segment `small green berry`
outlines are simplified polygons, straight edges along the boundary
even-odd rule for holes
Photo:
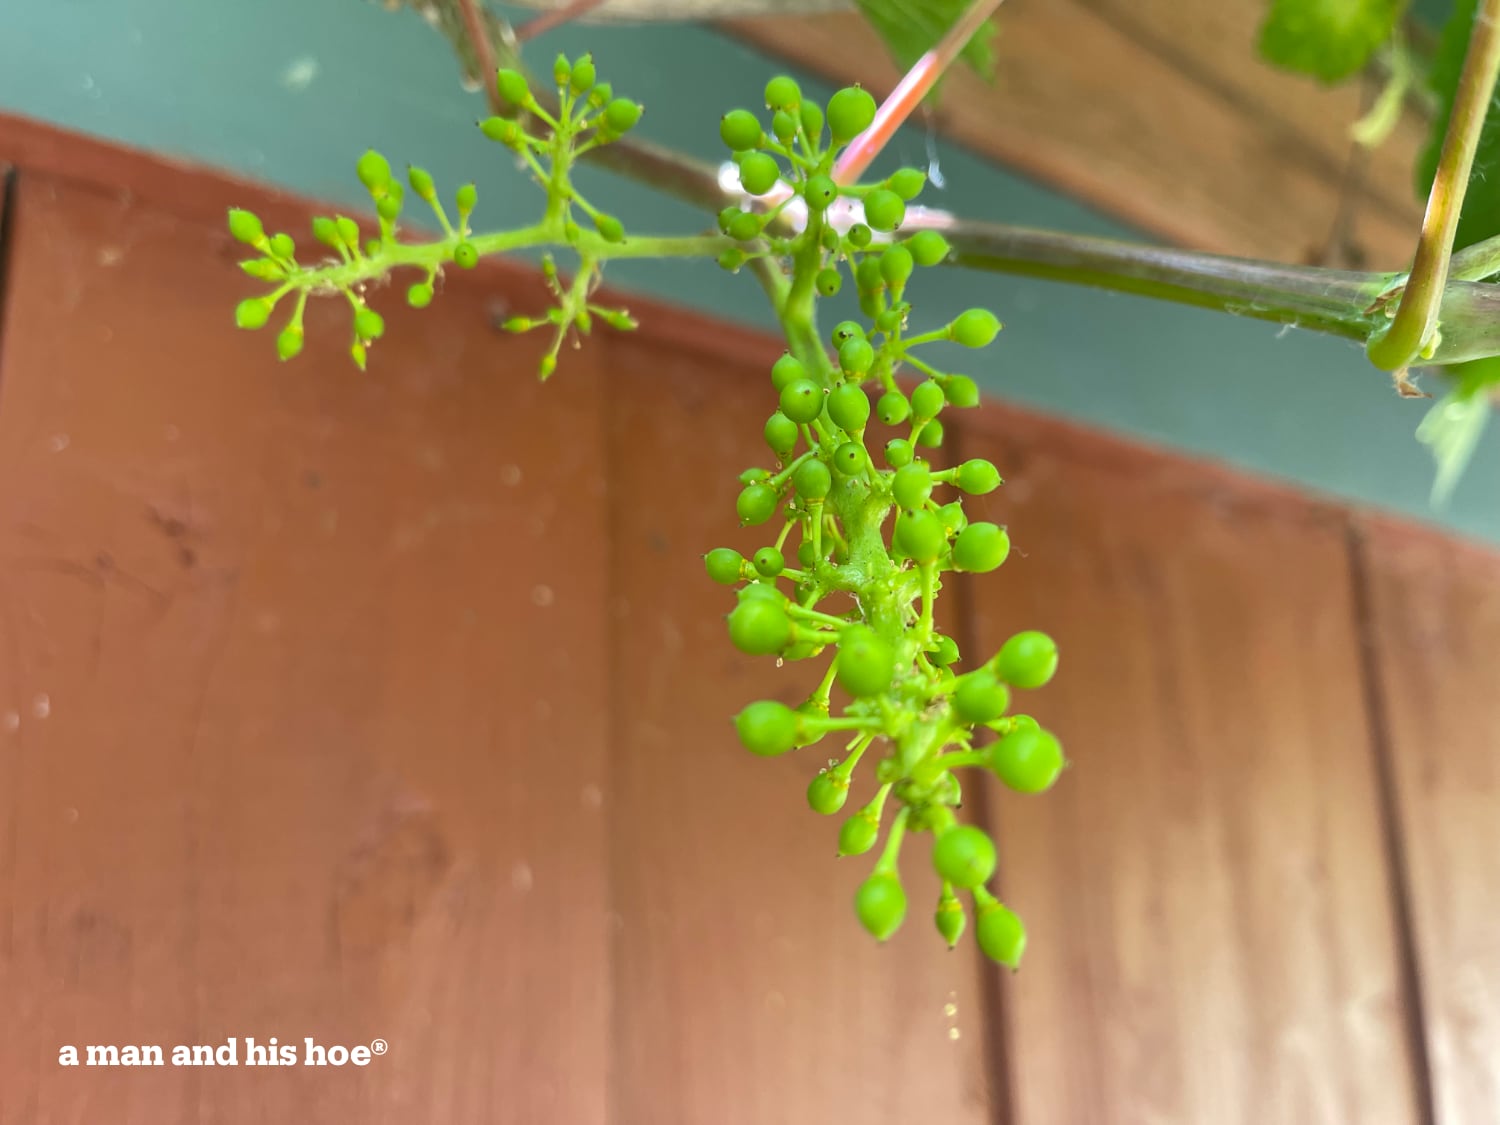
[[[596,229],[605,242],[612,243],[620,243],[624,241],[625,234],[622,222],[611,214],[599,213],[592,217]]]
[[[899,470],[912,463],[914,453],[911,443],[904,439],[897,438],[888,442],[885,448],[885,459],[892,468]]]
[[[869,128],[875,117],[877,106],[874,97],[867,91],[857,86],[840,89],[828,100],[827,121],[833,142],[837,145],[847,143]]]
[[[904,166],[887,178],[886,186],[904,201],[910,201],[916,198],[922,191],[927,179],[926,174],[918,169]]]
[[[959,408],[971,408],[977,406],[981,398],[978,386],[972,378],[964,375],[950,375],[944,383],[943,389],[949,404]]]
[[[746,192],[754,196],[765,195],[773,189],[781,178],[781,170],[775,158],[768,154],[760,152],[752,152],[744,156],[739,166],[741,184]]]
[[[359,339],[368,341],[380,338],[384,332],[384,320],[375,310],[366,307],[358,309],[354,317],[354,326],[355,334]]]
[[[434,291],[432,284],[425,282],[419,282],[411,285],[407,291],[406,299],[409,305],[414,308],[425,308],[432,302]]]
[[[472,213],[477,205],[477,189],[474,184],[469,183],[460,186],[455,193],[455,205],[461,216],[466,216]]]
[[[833,455],[833,466],[843,476],[856,476],[863,473],[869,465],[868,455],[863,445],[858,442],[851,441],[841,444]]]
[[[1017,969],[1025,950],[1026,938],[1025,928],[1019,917],[1005,906],[986,896],[987,900],[978,903],[976,917],[976,938],[983,952],[991,959],[1013,970]]]
[[[284,361],[292,359],[302,350],[304,342],[304,330],[300,324],[288,324],[278,335],[276,343],[279,358]]]
[[[559,53],[554,61],[553,72],[554,79],[559,88],[566,86],[570,80],[572,67],[570,62],[565,54]]]
[[[816,147],[820,140],[824,124],[824,115],[822,109],[815,103],[804,100],[801,106],[800,115],[803,130],[808,140]]]
[[[737,584],[743,577],[744,558],[739,552],[729,548],[716,548],[705,554],[705,564],[708,575],[716,583],[728,586]]]
[[[516,70],[508,68],[502,68],[497,71],[496,86],[501,101],[517,109],[527,108],[531,104],[532,94],[523,74]]]
[[[893,290],[900,290],[910,277],[913,271],[914,262],[912,253],[903,245],[897,244],[886,248],[880,256],[880,268],[882,277]]]
[[[769,80],[765,88],[765,104],[768,109],[789,111],[798,109],[801,103],[801,94],[800,87],[794,79],[788,76],[782,75]]]
[[[956,825],[939,835],[934,844],[932,855],[934,867],[940,876],[955,886],[967,889],[984,884],[993,875],[996,864],[996,851],[992,840],[982,829],[968,825]]]
[[[1010,548],[1009,537],[1005,530],[990,522],[976,522],[970,524],[959,533],[953,547],[953,563],[958,569],[978,573],[986,573],[999,567],[1008,556]]]
[[[731,640],[735,647],[749,655],[766,655],[778,652],[785,648],[792,638],[792,625],[784,610],[779,604],[762,597],[741,601],[730,614],[728,621]]]
[[[770,416],[764,426],[764,437],[771,451],[784,461],[796,447],[799,435],[797,424],[778,410]]]
[[[876,405],[876,415],[882,424],[889,425],[898,425],[905,421],[910,415],[910,404],[907,398],[899,391],[889,391],[882,395]]]
[[[829,394],[827,400],[827,410],[829,418],[833,423],[849,434],[857,434],[866,427],[871,411],[870,400],[864,389],[854,382],[845,382],[834,388]]]
[[[749,704],[734,719],[737,732],[743,745],[752,753],[762,756],[775,756],[788,752],[795,746],[800,724],[799,715],[791,708],[777,701],[764,700]]]
[[[1024,689],[1035,689],[1045,685],[1055,674],[1059,659],[1057,645],[1051,637],[1039,631],[1026,631],[1013,636],[1005,642],[995,660],[996,671],[1000,678],[1012,686]]]
[[[890,190],[877,188],[866,195],[864,201],[864,219],[875,231],[890,232],[896,230],[905,218],[905,204],[900,197]]]
[[[942,667],[949,667],[959,661],[960,653],[957,643],[950,637],[941,634],[934,637],[933,641],[929,648],[929,653],[934,663]]]
[[[795,356],[788,352],[779,357],[773,365],[771,372],[771,380],[773,388],[778,392],[782,391],[791,382],[808,379],[806,368]]]
[[[940,934],[951,949],[956,947],[966,927],[966,917],[960,900],[954,895],[949,887],[945,885],[935,913],[935,924]]]
[[[263,224],[257,215],[245,209],[233,208],[228,211],[228,228],[233,238],[244,243],[256,246],[265,238]]]
[[[727,232],[728,236],[740,242],[751,242],[760,236],[763,226],[762,219],[753,213],[742,211],[731,220]]]
[[[941,520],[929,511],[904,511],[898,515],[895,527],[894,540],[899,549],[917,563],[933,563],[941,554],[948,541]]]
[[[820,501],[827,496],[832,486],[832,480],[829,468],[822,460],[810,459],[801,464],[793,475],[793,485],[798,495],[809,501]]]
[[[791,144],[796,138],[799,121],[791,113],[777,110],[773,115],[772,122],[772,133],[778,141],[785,145]]]
[[[779,499],[776,490],[769,485],[762,483],[747,485],[737,499],[737,511],[742,524],[749,526],[765,523],[774,513]]]
[[[937,419],[931,419],[925,423],[915,439],[917,444],[925,448],[937,448],[941,446],[944,438],[944,428],[942,422]]]
[[[295,256],[295,242],[289,234],[279,232],[273,235],[270,239],[269,245],[271,253],[284,260],[292,260]],[[400,196],[396,195],[396,199],[399,205]]]
[[[1041,729],[1021,728],[1012,731],[993,744],[990,749],[990,767],[1005,784],[1018,792],[1029,794],[1044,792],[1052,787],[1066,764],[1060,744],[1054,735]]]
[[[596,69],[591,56],[587,54],[576,61],[571,69],[568,81],[569,91],[575,96],[583,95],[594,86],[596,79]]]
[[[825,175],[813,175],[802,185],[802,194],[809,208],[815,211],[823,211],[837,199],[839,193],[837,185],[831,178]]]
[[[819,294],[824,297],[833,297],[840,291],[842,284],[842,275],[836,267],[825,267],[817,273],[815,280],[815,286]]]
[[[975,308],[961,313],[949,326],[949,337],[965,347],[978,348],[986,346],[991,343],[1001,328],[1001,324],[994,314],[985,309]]]
[[[785,568],[784,558],[781,552],[772,546],[766,546],[757,551],[753,558],[753,565],[756,571],[763,577],[772,578],[779,576]]]
[[[932,230],[922,230],[915,233],[903,243],[911,253],[913,259],[918,266],[927,267],[935,266],[945,260],[952,250],[947,241],[939,232]]]
[[[861,376],[869,372],[874,363],[875,357],[874,349],[867,339],[860,337],[847,340],[838,348],[839,364],[842,371],[848,375]]]
[[[850,788],[848,777],[835,770],[827,770],[816,775],[810,783],[807,792],[808,804],[813,811],[823,815],[833,815],[840,811],[846,803]]]
[[[408,170],[408,180],[415,194],[425,201],[431,203],[436,197],[435,186],[431,175],[421,167],[411,166]]]
[[[895,670],[895,653],[892,646],[866,625],[856,625],[845,629],[838,642],[839,651],[836,675],[839,685],[854,698],[866,698],[882,694],[890,688]]]
[[[958,468],[954,482],[960,490],[971,495],[984,495],[996,489],[1002,482],[999,472],[993,464],[987,460],[975,458],[964,462]]]
[[[453,248],[453,260],[461,269],[472,269],[477,266],[479,259],[479,252],[472,242],[463,241]]]
[[[611,136],[620,136],[630,131],[639,122],[644,108],[638,103],[625,98],[617,98],[608,102],[604,112],[604,127]]]
[[[243,329],[254,330],[263,327],[268,321],[273,309],[272,301],[264,297],[255,297],[243,300],[236,306],[235,315],[236,326]]]
[[[356,166],[357,175],[363,185],[371,192],[383,191],[391,178],[391,167],[383,155],[373,150],[367,150],[359,159]]]
[[[988,723],[1002,716],[1010,704],[1009,690],[992,673],[984,668],[961,677],[951,697],[951,704],[955,713],[967,723]]]
[[[907,907],[906,895],[897,874],[891,871],[876,870],[861,886],[856,895],[855,906],[857,915],[864,928],[879,941],[884,941],[894,934],[903,922]]]
[[[730,112],[721,119],[720,128],[721,138],[726,147],[736,152],[748,151],[759,147],[763,139],[762,127],[755,115],[747,110],[739,109]]]
[[[789,384],[780,392],[780,411],[796,423],[803,424],[811,423],[822,413],[825,396],[823,390],[815,383],[808,379],[799,379]]]
[[[930,379],[918,385],[912,392],[910,398],[913,417],[918,420],[929,420],[936,417],[947,402],[941,386],[936,382]]]
[[[892,494],[897,504],[907,511],[917,511],[923,509],[934,487],[930,471],[925,462],[914,461],[898,469],[892,479]]]

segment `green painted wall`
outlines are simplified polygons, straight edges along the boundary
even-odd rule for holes
[[[472,127],[481,99],[461,88],[445,43],[410,12],[391,13],[363,0],[48,0],[0,5],[0,108],[175,156],[190,158],[329,200],[362,202],[352,160],[367,146],[379,147],[396,162],[421,162],[449,186],[473,177],[481,188],[480,221],[499,225],[530,218],[539,200],[497,147],[483,142]],[[1399,400],[1353,345],[1214,314],[1038,282],[940,270],[923,278],[919,308],[935,322],[979,300],[999,311],[1008,328],[979,365],[963,361],[990,393],[1359,502],[1385,507],[1500,543],[1500,438],[1491,432],[1445,512],[1429,509],[1430,463],[1412,435],[1425,406]],[[718,34],[693,26],[564,29],[541,41],[542,51],[593,49],[603,74],[648,106],[642,130],[651,138],[717,159],[716,122],[723,108],[755,98],[769,70],[764,59]],[[940,165],[949,185],[934,202],[968,215],[1090,232],[1129,233],[1090,210],[944,145]],[[753,280],[723,274],[711,265],[641,265],[613,270],[612,281],[756,325],[768,322]],[[635,186],[590,175],[585,190],[639,228],[687,231],[702,228],[702,218]],[[895,155],[921,163],[926,139],[916,133],[901,138]]]

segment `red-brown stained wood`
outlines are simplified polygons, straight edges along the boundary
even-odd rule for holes
[[[690,362],[642,342],[610,343],[615,740],[611,851],[614,894],[614,1108],[617,1121],[661,1125],[819,1125],[831,1121],[988,1123],[994,1113],[979,966],[972,941],[947,953],[931,921],[937,888],[925,861],[925,838],[916,838],[904,865],[910,908],[904,928],[880,947],[859,927],[851,902],[875,857],[834,858],[841,816],[821,818],[805,805],[807,782],[844,744],[834,738],[774,760],[754,757],[738,744],[729,717],[757,697],[798,703],[815,688],[827,664],[744,657],[731,646],[723,623],[735,595],[706,578],[700,556],[714,546],[731,545],[748,554],[767,541],[767,528],[737,529],[734,503],[741,469],[771,461],[758,433],[773,400],[764,365]],[[851,814],[874,790],[866,766],[845,811]]]
[[[1370,588],[1370,626],[1388,735],[1399,825],[1409,875],[1413,929],[1423,992],[1437,1121],[1444,1125],[1484,1125],[1495,1120],[1500,1100],[1500,866],[1500,703],[1493,679],[1500,649],[1500,556],[1376,521],[1365,528],[1361,550]]]
[[[233,303],[253,291],[221,230],[68,183],[23,175],[14,214],[0,384],[0,989],[0,1122],[348,1121],[401,1123],[602,1122],[607,988],[604,822],[606,702],[603,449],[598,371],[588,351],[544,390],[534,380],[535,349],[485,332],[486,287],[457,283],[431,311],[403,313],[396,290],[378,297],[390,324],[364,375],[346,360],[347,311],[327,301],[310,310],[309,350],[293,364],[277,364],[271,334],[235,330]],[[62,1069],[62,1045],[217,1043],[244,1037],[357,1045],[383,1038],[390,1050],[364,1068],[260,1070],[238,1069]]]
[[[1217,1125],[1258,1122],[1418,1121],[1407,1042],[1395,923],[1382,841],[1343,530],[1338,522],[1203,489],[1163,462],[1059,458],[1003,412],[987,412],[961,431],[962,453],[992,458],[1008,484],[970,509],[1009,526],[1015,549],[1002,570],[967,582],[983,659],[1021,628],[1053,633],[1063,653],[1057,679],[1042,691],[1018,694],[1017,706],[1059,733],[1073,763],[1050,794],[1025,797],[990,787],[988,805],[1001,848],[1000,888],[1028,924],[1030,943],[1021,972],[1002,987],[1017,1122],[1213,1121]]]

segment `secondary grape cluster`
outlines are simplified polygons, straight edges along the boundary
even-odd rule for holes
[[[946,573],[989,573],[1004,563],[1011,547],[1005,528],[966,517],[963,497],[989,493],[1003,483],[995,465],[979,458],[936,469],[923,454],[942,445],[944,412],[976,405],[980,396],[972,378],[939,370],[914,353],[920,346],[943,340],[976,349],[989,345],[1001,327],[992,312],[976,308],[931,331],[911,333],[908,285],[917,270],[943,262],[950,248],[936,230],[900,235],[906,206],[924,187],[924,173],[906,167],[875,184],[843,185],[833,177],[837,152],[873,124],[876,101],[860,87],[841,89],[822,108],[803,96],[794,80],[778,76],[764,90],[769,123],[747,109],[730,112],[721,121],[721,138],[737,162],[744,191],[767,204],[728,208],[719,215],[720,229],[739,244],[720,258],[731,269],[760,254],[790,265],[779,309],[790,347],[769,372],[777,406],[764,423],[764,438],[776,465],[745,470],[736,510],[742,525],[769,525],[775,538],[748,558],[726,547],[705,556],[709,577],[738,591],[727,621],[730,639],[743,653],[813,661],[831,652],[820,683],[796,706],[770,699],[750,703],[734,720],[743,746],[758,755],[780,755],[834,735],[849,738],[841,759],[811,777],[806,801],[819,814],[844,811],[859,764],[873,758],[874,796],[844,820],[837,839],[841,856],[866,854],[885,841],[854,902],[859,921],[880,941],[893,935],[908,911],[898,860],[909,836],[928,832],[941,890],[933,918],[942,938],[955,945],[968,923],[959,891],[972,899],[977,942],[989,957],[1014,969],[1027,940],[1021,919],[987,888],[998,863],[994,843],[982,828],[958,822],[960,768],[982,766],[1016,791],[1035,794],[1051,787],[1066,764],[1059,741],[1028,716],[1011,713],[1012,691],[1040,688],[1052,678],[1059,659],[1055,643],[1041,632],[1020,632],[973,670],[962,670],[958,644],[934,625],[934,605]],[[863,320],[842,322],[824,339],[816,332],[816,301],[840,292],[847,274],[856,287]],[[859,220],[842,230],[826,216],[841,195],[859,202]],[[806,204],[800,231],[779,233],[780,215],[797,199]],[[871,432],[872,422],[895,432],[882,446]],[[908,390],[896,376],[907,369],[923,378]],[[849,698],[836,714],[831,706],[834,684]],[[988,730],[995,741],[980,749],[975,738]]]

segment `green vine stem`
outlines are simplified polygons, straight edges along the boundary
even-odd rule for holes
[[[1483,125],[1500,68],[1500,0],[1483,0],[1475,19],[1428,203],[1412,267],[1389,328],[1370,337],[1366,354],[1377,367],[1400,374],[1418,358],[1434,359],[1433,340],[1439,329],[1453,243]]]

